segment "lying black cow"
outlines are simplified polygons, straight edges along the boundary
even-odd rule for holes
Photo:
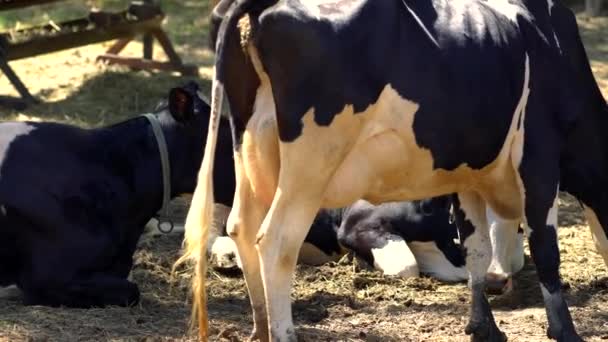
[[[56,123],[8,122],[0,124],[0,151],[2,157],[0,167],[0,286],[16,285],[23,291],[25,304],[78,307],[102,307],[108,305],[129,305],[139,302],[139,288],[127,279],[132,266],[132,257],[144,226],[159,210],[163,202],[163,177],[158,143],[149,119],[139,116],[111,126],[88,130]],[[198,86],[193,83],[170,90],[168,103],[155,114],[166,141],[170,171],[170,197],[192,192],[195,186],[197,171],[201,161],[209,117],[209,106],[197,96]],[[216,183],[234,183],[232,159],[228,152],[226,161],[218,157],[217,165],[230,165]],[[228,147],[231,151],[230,131],[222,129]],[[216,196],[219,202],[223,197],[220,191]]]

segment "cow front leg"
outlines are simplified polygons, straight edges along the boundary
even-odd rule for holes
[[[280,185],[271,207],[263,223],[258,236],[257,247],[261,263],[267,307],[270,336],[270,340],[274,342],[292,342],[298,340],[293,326],[290,295],[292,286],[292,282],[299,251],[309,229],[319,208],[320,202],[320,195],[316,196],[301,192],[290,191]]]
[[[490,264],[492,253],[485,210],[485,203],[478,194],[472,192],[458,193],[454,206],[457,226],[460,234],[461,244],[464,248],[466,267],[469,273],[469,283],[472,293],[470,320],[465,329],[465,333],[471,336],[471,341],[506,341],[506,337],[497,327],[485,294],[486,284],[486,273]]]

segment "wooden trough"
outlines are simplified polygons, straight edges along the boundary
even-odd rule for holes
[[[16,108],[23,108],[29,103],[38,102],[29,92],[27,88],[8,64],[11,61],[80,46],[119,39],[102,55],[96,59],[111,64],[120,64],[139,69],[153,69],[169,71],[177,71],[185,75],[198,75],[198,67],[191,65],[185,65],[174,49],[170,40],[162,28],[162,22],[165,16],[158,5],[154,4],[148,1],[133,1],[126,11],[114,13],[95,11],[89,13],[88,17],[59,23],[50,23],[46,25],[15,31],[0,33],[0,69],[8,78],[20,95],[21,99],[4,96],[0,96],[0,105],[6,105]],[[143,35],[144,47],[143,58],[132,58],[122,57],[118,55],[137,35]],[[0,0],[0,12],[2,11],[61,1],[62,0]],[[168,63],[152,60],[153,44],[154,38],[158,41],[169,59]]]

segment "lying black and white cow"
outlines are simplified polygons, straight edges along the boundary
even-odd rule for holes
[[[425,273],[444,281],[460,281],[468,279],[468,273],[465,266],[465,259],[458,241],[457,226],[450,221],[450,202],[447,197],[443,196],[420,201],[404,202],[392,202],[375,205],[361,199],[343,210],[337,233],[339,244],[353,251],[360,257],[386,274],[410,277]],[[522,268],[524,263],[523,246],[523,231],[518,229],[518,222],[496,219],[491,221],[490,237],[493,241],[493,256],[488,273],[488,278],[492,280],[491,287],[498,291],[507,284],[511,276]]]
[[[89,130],[56,123],[8,122],[0,123],[0,286],[16,285],[23,292],[25,304],[79,307],[135,304],[139,298],[138,286],[127,279],[132,266],[132,257],[144,226],[161,208],[165,198],[193,192],[209,119],[209,106],[198,97],[198,85],[191,83],[170,90],[167,105],[150,118],[139,116],[111,126]],[[218,184],[234,181],[229,126],[225,123],[225,140],[227,144],[226,160],[218,156],[219,171],[224,163],[229,166],[217,180]],[[161,150],[166,150],[166,172],[161,161]],[[164,147],[160,147],[158,138],[165,141]],[[221,191],[215,194],[222,201]],[[155,132],[152,122],[160,130]],[[228,192],[230,204],[233,194]]]
[[[264,341],[295,341],[297,337],[292,318],[290,292],[298,251],[319,208],[345,207],[362,198],[375,203],[422,199],[456,192],[455,217],[465,251],[471,286],[471,315],[465,331],[475,341],[502,341],[506,338],[496,325],[484,291],[492,252],[485,207],[490,206],[500,217],[527,222],[530,251],[537,268],[548,319],[548,337],[563,341],[580,341],[562,292],[559,271],[560,260],[556,232],[559,189],[573,194],[587,206],[599,241],[606,242],[608,215],[608,107],[593,77],[573,13],[558,1],[522,0],[317,0],[223,0],[216,6],[212,34],[216,55],[209,140],[213,142],[224,93],[229,101],[235,143],[236,191],[227,229],[238,247],[253,311],[253,335]],[[204,247],[213,205],[211,149],[205,156],[186,224],[191,233],[186,238],[186,254],[197,261],[193,307],[197,309],[201,338],[207,338]]]
[[[462,281],[468,279],[464,256],[458,242],[457,226],[450,221],[450,197],[443,196],[426,200],[407,202],[394,202],[377,205],[361,200],[348,207],[340,209],[322,209],[317,215],[306,237],[298,258],[298,262],[315,265],[338,259],[348,251],[353,251],[355,255],[385,274],[404,277],[415,277],[423,273],[444,281]],[[522,268],[524,263],[523,240],[523,230],[518,229],[518,222],[504,220],[497,218],[489,208],[487,213],[491,218],[490,236],[492,240],[493,257],[487,274],[488,288],[494,292],[508,291],[511,286],[511,276]],[[236,246],[230,237],[224,236],[216,239],[210,251],[212,262],[219,269],[231,269],[239,264]]]

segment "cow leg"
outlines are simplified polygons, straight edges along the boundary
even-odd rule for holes
[[[313,195],[302,188],[296,189],[283,182],[280,176],[278,190],[275,196],[271,207],[260,229],[257,245],[261,262],[268,314],[270,337],[273,342],[286,342],[297,341],[296,333],[293,326],[290,295],[294,273],[299,251],[310,227],[319,208],[321,200],[321,191]],[[298,182],[292,179],[293,184]]]
[[[561,341],[583,341],[577,334],[567,305],[562,295],[559,271],[560,259],[556,232],[558,215],[558,195],[557,176],[551,189],[542,189],[541,184],[547,184],[547,176],[543,174],[543,180],[538,179],[534,182],[526,182],[526,177],[523,178],[525,189],[525,206],[526,218],[530,231],[528,238],[532,258],[536,266],[547,313],[549,325],[547,332],[548,337]],[[534,172],[538,173],[538,168]]]
[[[522,268],[524,260],[523,248],[517,248],[517,244],[522,242],[518,235],[519,220],[507,220],[500,217],[488,206],[486,213],[490,227],[490,238],[492,246],[492,260],[487,275],[487,288],[489,292],[498,294],[510,292],[512,288],[512,274]],[[518,267],[518,269],[513,269],[513,266]]]
[[[471,192],[459,193],[455,202],[456,223],[460,234],[461,244],[465,251],[466,266],[469,273],[469,283],[472,293],[470,320],[465,329],[466,334],[471,335],[471,341],[505,341],[506,337],[497,327],[485,294],[486,282],[486,273],[490,264],[492,251],[491,249],[485,210],[485,203],[478,194]]]
[[[254,196],[251,184],[244,171],[239,154],[235,154],[236,180],[235,196],[232,209],[229,215],[227,223],[227,233],[233,240],[237,248],[239,258],[251,303],[254,327],[249,340],[269,341],[269,336],[264,287],[261,275],[260,263],[257,251],[255,248],[256,236],[267,210]]]

